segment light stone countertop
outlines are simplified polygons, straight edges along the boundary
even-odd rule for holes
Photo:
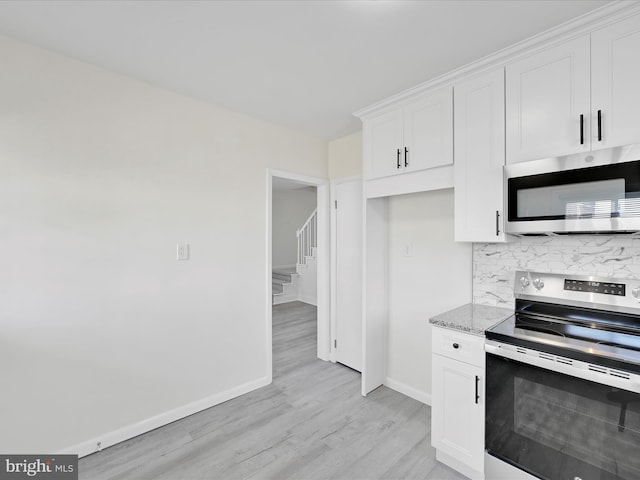
[[[470,303],[430,318],[430,323],[437,326],[484,336],[484,331],[513,314],[513,310],[505,308]]]

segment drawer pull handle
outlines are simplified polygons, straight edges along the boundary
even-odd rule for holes
[[[453,343],[452,345],[454,349],[458,349],[459,348],[459,344],[457,343]]]

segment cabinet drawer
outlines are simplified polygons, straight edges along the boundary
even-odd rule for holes
[[[459,331],[432,326],[432,353],[441,355],[450,358],[478,366],[484,366],[484,337]]]

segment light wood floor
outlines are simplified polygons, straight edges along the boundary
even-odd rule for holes
[[[459,480],[465,478],[435,460],[435,452],[430,445],[430,408],[383,386],[365,397],[360,396],[360,374],[344,366],[316,359],[316,308],[300,302],[273,306],[273,348],[274,382],[270,385],[84,458],[79,461],[79,478],[85,480],[121,479],[134,480],[150,479],[227,480],[243,479],[304,480],[342,479],[347,480],[396,479]]]

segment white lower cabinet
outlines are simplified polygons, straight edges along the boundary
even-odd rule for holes
[[[484,479],[484,430],[485,410],[484,387],[485,382],[484,363],[484,337],[433,326],[432,385],[432,445],[437,451],[437,459],[472,479]]]

